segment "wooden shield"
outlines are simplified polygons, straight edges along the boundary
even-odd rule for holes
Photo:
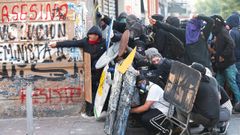
[[[201,76],[200,72],[197,71],[191,68],[186,65],[179,62],[174,62],[172,65],[167,83],[165,87],[164,94],[164,99],[175,106],[176,107],[184,112],[188,113],[191,112],[193,105],[198,91],[199,83],[200,85]]]
[[[128,31],[127,29],[123,34],[121,39],[119,49],[118,56],[121,57],[125,52],[128,46],[129,39],[130,33],[129,29]]]

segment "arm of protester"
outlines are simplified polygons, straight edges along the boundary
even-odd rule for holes
[[[185,31],[184,29],[175,27],[165,23],[163,23],[152,18],[149,18],[150,24],[154,25],[153,26],[153,29],[162,29],[173,34],[174,35],[178,38],[184,43],[185,43]]]
[[[116,22],[118,21],[113,21],[113,30],[116,30],[122,33],[124,32],[126,27],[126,23]],[[103,19],[102,17],[102,21],[103,21],[108,25],[110,25],[111,21],[111,18],[107,17],[109,16],[104,15]]]
[[[135,58],[135,59],[140,60],[144,60],[146,58],[144,56],[137,52],[136,51]],[[133,49],[131,47],[127,47],[127,52],[130,53]]]
[[[83,47],[84,45],[84,41],[82,40],[68,40],[66,41],[58,42],[54,42],[49,45],[51,48],[61,47],[60,48],[66,47],[70,48],[71,47]]]
[[[223,38],[225,38],[226,44],[226,48],[225,46],[223,53],[219,56],[223,58],[222,60],[232,57],[232,56],[234,53],[234,43],[230,36],[229,35],[225,35],[228,33],[224,33]],[[220,57],[219,60],[221,59]]]
[[[155,101],[147,101],[144,103],[145,104],[138,107],[133,108],[129,111],[132,113],[142,113],[148,110],[149,110],[149,109]]]
[[[196,18],[203,20],[207,23],[203,30],[202,29],[205,39],[207,40],[211,32],[213,27],[214,21],[213,19],[204,15],[197,15]]]
[[[114,34],[112,38],[111,37],[111,42],[119,42],[121,39],[122,35],[123,34],[119,32],[114,30],[113,34],[114,32]]]
[[[158,77],[161,75],[162,71],[159,69],[156,69],[152,70],[140,70],[140,74],[147,77]]]

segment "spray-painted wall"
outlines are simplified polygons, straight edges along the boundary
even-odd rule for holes
[[[32,93],[34,108],[34,115],[39,117],[44,116],[52,116],[77,115],[81,110],[84,99],[84,90],[88,91],[90,90],[85,88],[89,87],[89,80],[84,78],[88,77],[86,70],[89,70],[89,57],[84,57],[83,52],[78,48],[73,48],[53,49],[48,47],[49,44],[54,41],[60,41],[74,38],[79,39],[85,35],[87,26],[86,24],[87,12],[86,5],[89,3],[85,1],[69,0],[16,0],[12,1],[0,0],[0,70],[0,118],[24,117],[26,110],[25,111],[26,93],[26,85],[31,83],[35,86]]]

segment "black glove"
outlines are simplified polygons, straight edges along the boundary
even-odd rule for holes
[[[96,13],[96,17],[101,18],[102,18],[102,14],[101,13],[97,11]]]

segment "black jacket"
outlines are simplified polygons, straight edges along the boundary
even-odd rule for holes
[[[191,64],[194,62],[200,63],[205,66],[211,69],[212,64],[211,63],[210,56],[209,54],[207,41],[211,32],[213,27],[213,22],[215,21],[209,17],[207,17],[202,15],[200,16],[199,14],[198,19],[203,20],[207,23],[201,31],[201,33],[199,37],[198,41],[192,44],[187,44],[186,47],[186,53],[185,58],[186,64],[190,65]]]
[[[235,63],[234,48],[234,43],[227,30],[222,26],[219,30],[218,34],[217,32],[216,35],[216,40],[215,44],[216,54],[214,55],[215,57],[215,68],[220,71],[222,71],[229,67],[230,66]],[[219,61],[219,58],[220,56],[224,58],[224,61],[222,62]]]
[[[144,75],[146,77],[153,77],[157,78],[158,77],[162,78],[163,82],[166,83],[170,72],[170,70],[173,62],[174,61],[169,59],[163,58],[163,60],[161,60],[160,64],[154,66],[157,68],[153,70],[144,71],[140,71],[140,73]]]
[[[230,31],[230,34],[232,38],[234,41],[235,45],[234,49],[235,57],[237,62],[240,62],[240,31],[237,27],[233,27]]]
[[[206,80],[202,79],[199,86],[198,93],[197,93],[194,105],[192,112],[201,114],[203,116],[214,121],[219,119],[220,103],[219,95],[218,90],[218,84],[215,78],[211,77],[204,76],[206,77]]]
[[[157,48],[160,54],[164,57],[169,59],[178,60],[184,55],[184,46],[182,42],[175,36],[169,32],[166,31],[160,28],[153,27],[153,32],[155,33],[154,38],[154,43],[147,45],[150,47],[148,48],[153,47]]]
[[[165,23],[163,23],[159,21],[157,21],[155,25],[154,24],[155,29],[162,29],[173,34],[174,35],[180,40],[184,43],[186,42],[185,35],[185,29],[175,27]]]
[[[117,30],[119,32],[123,33],[126,29],[126,23],[119,22],[117,21],[113,21],[113,30]],[[111,18],[107,17],[109,16],[104,16],[104,18],[102,20],[108,25],[110,25],[111,21]]]
[[[100,76],[101,72],[99,71],[100,72],[99,74],[97,69],[96,71],[95,65],[97,61],[106,50],[106,43],[104,39],[102,39],[102,37],[101,32],[99,28],[95,26],[94,26],[88,31],[87,35],[91,34],[95,34],[99,35],[100,39],[98,43],[96,44],[89,44],[88,39],[88,37],[86,37],[80,40],[78,40],[72,41],[74,40],[69,41],[57,42],[57,47],[79,47],[83,49],[83,50],[91,55],[91,69],[92,73],[95,73],[92,75]]]

